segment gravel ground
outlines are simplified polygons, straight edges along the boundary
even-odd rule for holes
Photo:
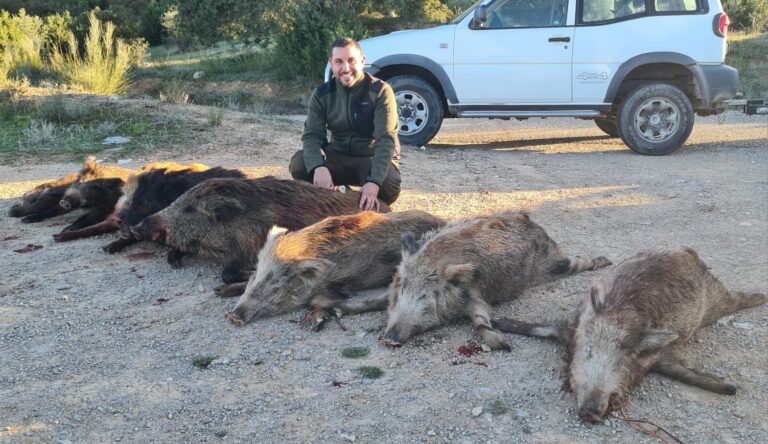
[[[169,268],[160,247],[140,243],[115,256],[101,252],[110,235],[57,245],[50,237],[76,216],[68,215],[31,225],[0,216],[0,442],[656,442],[614,418],[595,425],[581,422],[575,414],[572,394],[562,392],[564,351],[554,342],[511,336],[512,352],[488,352],[465,358],[457,349],[469,340],[480,340],[465,321],[424,334],[397,350],[387,348],[376,341],[387,320],[383,312],[343,318],[347,332],[332,324],[315,334],[291,322],[303,314],[297,312],[237,328],[224,319],[236,301],[215,298],[211,289],[219,283],[219,265],[192,259],[179,271]],[[633,154],[616,139],[605,137],[588,121],[553,119],[522,122],[449,120],[430,148],[405,147],[403,162],[404,190],[395,210],[418,208],[450,218],[509,208],[524,208],[568,253],[622,259],[644,249],[684,245],[694,247],[729,288],[768,293],[768,119],[729,114],[721,118],[700,118],[686,147],[667,157],[646,157]],[[716,395],[650,374],[634,392],[626,414],[658,423],[684,442],[767,442],[768,306],[738,313],[698,332],[682,353],[697,368],[731,377],[741,390],[734,396]],[[208,164],[241,167],[252,174],[286,174],[285,164],[299,145],[301,125],[288,119],[257,120],[230,112],[215,135],[193,146],[145,154],[132,165],[153,160],[196,161]],[[589,272],[528,290],[520,299],[495,308],[494,313],[534,321],[561,318],[575,307],[598,272]],[[0,166],[0,214],[5,215],[12,202],[34,185],[77,169],[73,163]],[[357,360],[341,356],[343,348],[367,347],[371,353]],[[379,367],[384,375],[374,380],[357,371],[362,366]],[[200,357],[215,357],[208,368],[200,369],[192,363]],[[30,243],[44,248],[23,254],[12,251]],[[188,107],[204,119],[204,110]]]

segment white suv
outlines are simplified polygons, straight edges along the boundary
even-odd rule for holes
[[[738,89],[738,72],[724,63],[728,18],[718,0],[480,0],[451,23],[428,29],[400,31],[360,42],[367,59],[366,70],[389,83],[395,91],[399,109],[401,141],[406,144],[423,145],[435,137],[445,117],[480,117],[487,118],[572,117],[594,119],[598,127],[610,136],[620,136],[626,145],[640,154],[661,155],[669,153],[681,146],[691,133],[695,114],[706,115],[720,113]]]

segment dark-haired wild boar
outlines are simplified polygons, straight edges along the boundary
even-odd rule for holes
[[[213,179],[203,182],[191,189],[165,209],[147,218],[131,230],[137,238],[148,239],[167,244],[171,249],[167,255],[170,265],[179,266],[182,254],[199,254],[225,262],[222,278],[225,283],[246,281],[272,226],[277,225],[292,230],[304,228],[329,216],[359,213],[360,192],[342,193],[316,187],[308,183],[268,176],[255,179]],[[380,201],[382,211],[389,212],[388,206]]]
[[[510,349],[502,334],[492,328],[490,320],[490,305],[509,301],[520,295],[525,288],[586,270],[592,270],[609,265],[610,261],[603,257],[592,259],[567,257],[541,227],[529,219],[527,214],[519,212],[503,212],[453,223],[417,242],[410,235],[403,238],[403,258],[389,291],[389,318],[382,342],[389,345],[399,345],[415,335],[459,317],[468,316],[484,341],[493,349]]]
[[[59,242],[63,242],[117,231],[120,227],[120,221],[116,215],[121,213],[132,198],[138,182],[138,176],[145,173],[161,169],[172,171],[180,171],[184,170],[197,171],[203,171],[210,168],[201,164],[192,164],[186,165],[169,162],[156,162],[145,165],[135,174],[130,174],[121,188],[121,193],[115,204],[112,212],[101,222],[83,227],[79,229],[66,229],[59,233],[53,235],[55,241]],[[107,196],[102,194],[99,198],[106,200]],[[86,201],[90,200],[86,197]]]
[[[214,178],[244,178],[245,176],[241,171],[219,167],[209,168],[201,164],[181,165],[177,166],[173,164],[153,164],[160,166],[130,177],[123,188],[124,196],[118,204],[119,209],[115,214],[115,221],[120,229],[120,238],[104,247],[105,252],[114,253],[137,241],[130,232],[129,227],[137,224],[147,217],[165,208],[187,191],[196,185],[206,180]]]
[[[59,202],[65,192],[79,177],[81,173],[77,172],[66,176],[56,180],[47,182],[37,186],[23,195],[20,201],[16,203],[9,209],[9,217],[23,217],[22,222],[27,223],[37,222],[66,213],[67,211],[59,206]]]
[[[269,237],[258,255],[258,265],[236,306],[231,319],[237,324],[310,306],[313,326],[316,330],[324,319],[324,310],[348,298],[351,292],[388,285],[401,259],[401,235],[410,232],[420,236],[445,225],[445,221],[422,211],[406,211],[386,214],[365,212],[354,215],[330,217],[298,231],[286,233],[284,229],[270,231]]]
[[[75,230],[101,222],[109,216],[122,193],[121,189],[125,181],[134,170],[98,163],[93,156],[89,156],[84,167],[80,172],[78,179],[66,190],[58,204],[66,211],[82,208],[88,209],[87,213],[65,228],[62,232]]]
[[[736,311],[765,303],[765,294],[730,292],[711,273],[693,249],[684,248],[654,252],[643,252],[623,261],[595,281],[581,307],[572,318],[549,324],[532,324],[509,319],[492,320],[493,326],[502,331],[532,336],[556,338],[566,344],[569,373],[568,383],[576,398],[578,414],[583,420],[598,421],[610,410],[625,402],[630,391],[648,371],[652,371],[700,388],[720,394],[735,394],[736,387],[722,378],[687,368],[673,351],[684,343],[700,328]]]

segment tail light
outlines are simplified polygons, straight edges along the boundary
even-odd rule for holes
[[[728,28],[730,25],[730,19],[726,13],[719,13],[715,15],[713,22],[713,31],[717,36],[722,37],[726,37],[727,35]]]

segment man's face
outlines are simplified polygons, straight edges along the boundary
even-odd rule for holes
[[[331,69],[334,76],[343,86],[348,87],[354,84],[362,75],[365,62],[365,58],[360,50],[353,46],[348,46],[341,48],[333,48],[331,57],[329,61],[331,65]]]

